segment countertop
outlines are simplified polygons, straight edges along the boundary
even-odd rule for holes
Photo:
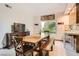
[[[75,35],[79,35],[79,31],[77,30],[72,30],[70,31],[65,31],[65,34]]]

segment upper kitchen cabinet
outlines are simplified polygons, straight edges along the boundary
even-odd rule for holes
[[[76,3],[76,23],[79,23],[79,3]]]
[[[65,14],[69,15],[69,25],[78,24],[79,22],[79,3],[69,3],[66,9]]]
[[[73,5],[72,9],[70,10],[69,17],[69,25],[77,24],[76,23],[76,5]]]

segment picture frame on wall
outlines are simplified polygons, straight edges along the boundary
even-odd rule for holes
[[[44,20],[42,21],[47,20],[54,20],[55,18],[55,14],[51,15],[47,15],[41,16],[41,20]]]

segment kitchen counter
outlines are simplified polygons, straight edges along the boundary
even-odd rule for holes
[[[73,31],[66,31],[65,34],[75,35],[79,35],[79,31],[71,30]]]
[[[72,36],[74,36],[72,37],[75,38],[70,40],[74,42],[73,44],[75,45],[76,52],[79,52],[79,31],[75,30],[71,30],[73,31],[67,31],[66,30],[65,35]]]

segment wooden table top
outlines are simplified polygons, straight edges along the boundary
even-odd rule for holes
[[[41,36],[25,36],[24,38],[23,36],[23,41],[26,42],[36,43],[40,41],[41,39],[40,40]]]
[[[41,35],[43,36],[39,35],[29,35],[31,36],[27,36],[23,37],[23,41],[26,42],[36,43],[40,41],[41,40],[47,36]]]
[[[21,38],[23,42],[24,41],[25,42],[36,43],[42,40],[42,39],[47,37],[47,36],[43,34],[42,35],[34,34],[36,35],[24,36],[19,36],[15,38]]]

